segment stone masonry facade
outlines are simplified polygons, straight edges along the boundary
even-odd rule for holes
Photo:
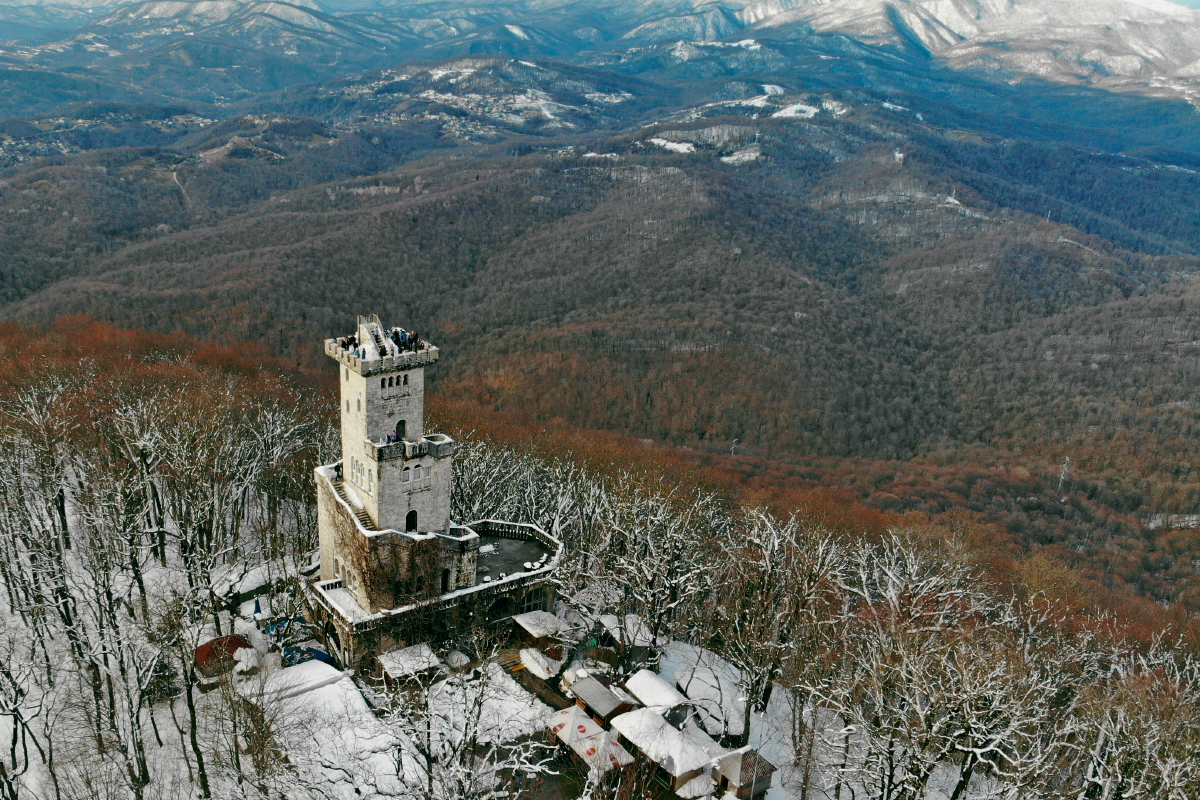
[[[549,571],[557,564],[562,545],[534,526],[493,522],[479,523],[486,535],[451,520],[451,486],[455,445],[449,436],[424,431],[424,370],[438,361],[439,349],[431,345],[397,347],[396,332],[384,328],[374,316],[360,317],[353,337],[325,340],[326,354],[337,361],[339,371],[342,460],[316,468],[320,562],[318,578],[310,587],[311,607],[331,651],[345,666],[369,666],[370,657],[390,648],[450,636],[461,627],[490,622],[498,613],[508,614],[535,591],[549,599]],[[537,564],[509,565],[514,574],[487,575],[477,584],[480,550],[498,552],[507,540],[523,540],[537,552],[546,553]]]

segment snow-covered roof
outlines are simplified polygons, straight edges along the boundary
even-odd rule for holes
[[[259,692],[268,693],[278,700],[271,713],[280,723],[274,728],[290,763],[319,796],[349,800],[356,797],[386,798],[409,797],[402,775],[416,772],[419,766],[405,745],[375,716],[352,681],[341,672],[318,661],[311,661],[239,683],[239,690],[253,702],[260,702]],[[403,761],[403,769],[397,769],[397,759]]]
[[[730,751],[723,747],[700,727],[690,723],[679,730],[688,741],[702,750],[708,755],[710,761],[714,762],[718,759],[725,757]]]
[[[606,717],[623,705],[624,701],[598,680],[593,677],[587,677],[573,683],[570,688],[573,694],[590,708],[602,717]]]
[[[663,676],[673,678],[677,688],[698,708],[706,730],[713,735],[727,733],[733,735],[741,734],[744,724],[744,701],[738,683],[739,672],[735,668],[710,651],[672,641],[664,650],[660,666]]]
[[[563,664],[563,660],[553,660],[534,648],[525,648],[520,651],[521,662],[530,672],[543,680],[548,680],[558,673]]]
[[[442,663],[426,643],[388,652],[377,657],[385,673],[393,679],[398,679],[413,676],[440,667]]]
[[[619,768],[631,764],[634,760],[633,756],[616,742],[612,732],[606,731],[577,706],[555,712],[547,718],[547,726],[556,737],[570,748],[588,765],[589,769],[604,773],[615,767]]]
[[[260,692],[263,696],[278,700],[301,696],[322,687],[337,683],[345,677],[343,672],[319,660],[312,660],[301,664],[272,672],[265,679],[261,686],[243,683],[239,687],[239,691],[250,692]]]
[[[718,760],[717,767],[719,772],[739,787],[749,786],[753,781],[760,785],[769,785],[770,775],[778,769],[765,759],[755,750],[748,746],[732,752]]]
[[[679,731],[674,728],[653,709],[640,709],[617,716],[611,722],[612,729],[616,730],[651,760],[663,767],[672,776],[678,777],[708,765],[711,759],[708,753]]]
[[[648,669],[642,669],[626,680],[625,687],[642,705],[657,710],[660,714],[687,702],[686,698],[677,690],[665,681],[656,673]]]
[[[624,617],[624,623],[616,615],[600,615],[599,621],[610,635],[617,641],[627,645],[640,646],[651,646],[653,643],[650,630],[637,614],[629,614]]]
[[[716,787],[716,782],[709,773],[705,772],[697,776],[680,787],[676,791],[677,796],[686,800],[711,796]]]
[[[566,627],[566,623],[552,614],[544,611],[534,611],[512,616],[513,621],[533,637],[538,639],[553,635]]]

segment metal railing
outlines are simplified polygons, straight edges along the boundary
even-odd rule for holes
[[[527,523],[518,523],[495,520],[479,520],[466,525],[481,535],[525,541],[534,540],[546,547],[548,551],[557,556],[562,546],[560,542],[535,525]]]

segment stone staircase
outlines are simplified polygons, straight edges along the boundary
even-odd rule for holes
[[[375,530],[375,524],[365,510],[357,506],[351,501],[344,488],[344,480],[338,480],[333,483],[333,487],[338,495],[348,506],[366,530]]]
[[[381,357],[388,352],[379,328],[371,325],[370,330],[378,351]]]

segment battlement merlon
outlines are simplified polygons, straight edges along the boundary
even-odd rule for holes
[[[439,347],[427,344],[421,350],[400,352],[393,356],[364,359],[355,357],[353,351],[342,348],[338,339],[326,339],[325,344],[325,353],[348,368],[365,377],[380,373],[426,366],[436,363],[439,357]]]
[[[378,463],[397,459],[406,461],[428,457],[438,460],[453,456],[455,452],[455,444],[452,438],[444,434],[430,434],[417,441],[406,440],[398,441],[373,441],[369,439],[364,439],[364,451],[369,458]]]

